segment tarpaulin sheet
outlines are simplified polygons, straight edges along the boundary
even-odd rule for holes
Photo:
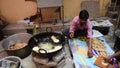
[[[74,47],[76,46],[81,47],[81,46],[87,48],[88,48],[88,47],[85,41],[82,41],[78,39],[69,39],[68,41],[70,48],[72,52],[74,64],[75,64],[75,68],[101,68],[97,66],[94,64],[94,63],[99,54],[99,52],[93,49],[92,49],[94,56],[91,58],[86,57],[85,54],[78,54],[76,50],[78,50]],[[112,55],[114,52],[106,41],[104,37],[98,37],[98,39],[102,40],[104,44],[106,47],[106,49],[109,55]]]

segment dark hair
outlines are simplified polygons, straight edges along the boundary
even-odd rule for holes
[[[89,15],[88,11],[84,10],[81,10],[79,14],[79,18],[86,21],[89,17]]]

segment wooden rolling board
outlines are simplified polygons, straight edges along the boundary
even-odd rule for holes
[[[103,58],[104,57],[97,57],[97,58],[94,64],[102,68],[107,68],[108,64],[108,63],[105,62]]]

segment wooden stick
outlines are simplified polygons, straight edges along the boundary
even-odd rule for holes
[[[114,6],[114,12],[116,7],[117,1],[117,0],[116,0]]]

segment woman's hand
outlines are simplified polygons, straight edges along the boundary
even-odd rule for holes
[[[107,62],[111,62],[111,57],[109,55],[108,57],[104,57],[104,60]]]

